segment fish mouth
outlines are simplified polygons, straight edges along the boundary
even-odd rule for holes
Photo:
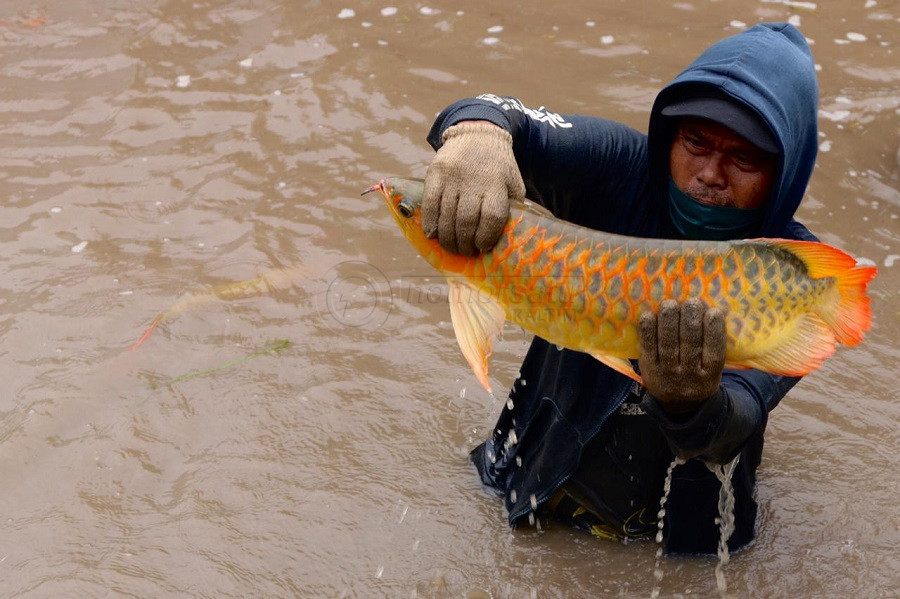
[[[384,190],[384,185],[385,181],[383,178],[381,181],[362,192],[361,195],[365,195],[372,192],[376,191],[380,191]]]

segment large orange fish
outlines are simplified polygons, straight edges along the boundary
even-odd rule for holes
[[[451,318],[460,348],[481,384],[490,392],[488,365],[492,344],[507,319],[552,343],[589,354],[610,367],[640,382],[628,360],[639,358],[638,320],[643,311],[657,311],[662,300],[696,297],[726,312],[726,367],[760,369],[777,375],[802,376],[818,368],[835,350],[835,344],[857,345],[872,323],[866,287],[878,271],[872,266],[858,266],[854,257],[823,243],[777,239],[740,240],[727,242],[645,239],[615,235],[578,226],[552,217],[544,209],[528,202],[514,205],[499,242],[490,252],[470,257],[448,252],[422,232],[420,208],[424,182],[415,179],[389,178],[366,191],[380,191],[405,236],[431,265],[448,278]]]

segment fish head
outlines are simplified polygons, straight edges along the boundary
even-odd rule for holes
[[[364,192],[380,191],[385,202],[394,218],[407,238],[415,244],[426,240],[421,224],[421,205],[424,188],[424,180],[394,177],[384,179]]]
[[[380,191],[385,202],[404,235],[425,260],[441,272],[463,272],[475,258],[449,252],[442,248],[437,238],[428,238],[422,228],[421,204],[424,191],[424,181],[420,179],[395,177],[384,179],[364,192]]]

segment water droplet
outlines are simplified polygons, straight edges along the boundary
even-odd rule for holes
[[[514,408],[514,404],[512,398],[508,398],[506,404],[507,409],[509,410],[513,410]]]
[[[514,489],[510,491],[510,498],[512,503],[516,503],[517,499],[517,491]]]
[[[535,494],[531,494],[529,498],[532,509],[532,510],[536,510],[538,505]]]

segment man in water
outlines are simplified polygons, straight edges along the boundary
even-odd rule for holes
[[[490,250],[508,217],[510,199],[530,198],[566,221],[604,231],[639,237],[714,240],[766,237],[813,240],[812,234],[792,218],[808,185],[817,150],[817,82],[811,53],[803,35],[791,24],[761,24],[712,45],[655,98],[647,136],[612,120],[530,109],[514,98],[486,95],[453,103],[438,116],[427,139],[437,151],[426,177],[423,217],[424,230],[449,250],[468,254]],[[735,498],[735,528],[728,545],[733,551],[753,540],[757,506],[753,494],[768,414],[798,380],[753,370],[723,370],[726,334],[723,314],[694,298],[681,303],[667,299],[656,314],[642,314],[639,326],[641,356],[635,367],[644,380],[645,388],[583,353],[559,349],[535,337],[492,436],[470,454],[483,482],[504,496],[511,526],[537,516],[551,516],[610,539],[647,538],[657,533],[659,504],[667,468],[676,456],[687,462],[674,469],[663,525],[666,552],[714,553],[717,549],[719,481],[708,465],[728,465]]]

